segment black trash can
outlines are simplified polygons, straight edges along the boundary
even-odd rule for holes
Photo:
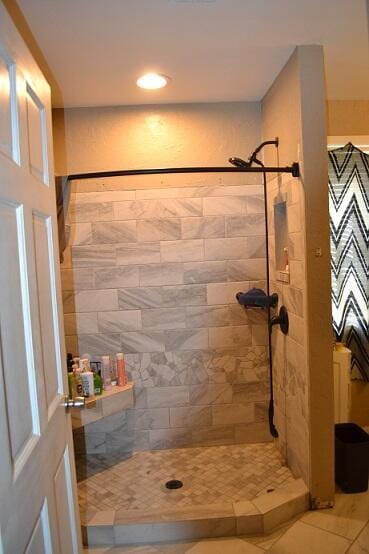
[[[369,435],[359,426],[353,423],[343,423],[335,425],[335,480],[344,493],[356,493],[368,491],[369,465]]]

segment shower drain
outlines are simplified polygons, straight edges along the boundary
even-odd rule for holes
[[[165,485],[167,489],[178,489],[182,487],[183,487],[183,482],[179,480],[173,479],[174,480],[169,480]]]

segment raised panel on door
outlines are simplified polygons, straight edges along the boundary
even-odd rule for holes
[[[78,554],[78,540],[75,525],[75,512],[73,486],[71,468],[71,454],[67,445],[57,471],[54,480],[54,487],[59,534],[59,541],[61,549],[61,554]]]
[[[59,325],[58,322],[57,299],[54,264],[54,253],[52,235],[52,224],[51,217],[34,211],[33,216],[33,230],[38,300],[38,313],[40,325],[42,354],[41,359],[45,387],[46,401],[49,420],[60,401],[60,396],[63,392],[63,383]]]
[[[46,118],[45,108],[40,99],[27,82],[26,87],[27,121],[30,171],[33,175],[47,185],[49,184],[48,169],[47,135]]]
[[[49,520],[48,507],[47,501],[45,498],[39,517],[38,517],[29,542],[25,551],[25,554],[52,554],[53,550],[51,537]]]
[[[0,152],[11,158],[19,164],[18,118],[18,111],[16,89],[16,67],[6,52],[0,47]]]
[[[13,469],[17,473],[28,457],[40,431],[40,426],[37,399],[33,346],[32,342],[25,239],[23,213],[23,208],[0,200],[0,258],[1,262],[0,277],[0,331],[6,410],[9,428],[9,436]]]

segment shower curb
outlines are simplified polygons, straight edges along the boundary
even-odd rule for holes
[[[308,489],[302,479],[298,479],[267,494],[260,495],[252,500],[241,501],[231,504],[193,506],[189,507],[150,511],[132,510],[128,511],[99,511],[82,524],[83,541],[86,546],[105,546],[143,544],[218,537],[244,535],[262,535],[267,534],[277,527],[287,522],[302,512],[309,510],[310,498]]]

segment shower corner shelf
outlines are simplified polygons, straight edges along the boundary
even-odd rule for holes
[[[102,392],[103,394],[92,399],[86,399],[85,408],[83,409],[71,408],[70,410],[72,421],[72,425],[73,429],[79,428],[108,416],[115,414],[119,412],[130,408],[134,406],[133,383],[130,382],[123,387],[114,387],[110,390]]]
[[[280,282],[286,283],[286,284],[290,283],[290,272],[285,270],[277,270],[276,275],[276,280]]]

